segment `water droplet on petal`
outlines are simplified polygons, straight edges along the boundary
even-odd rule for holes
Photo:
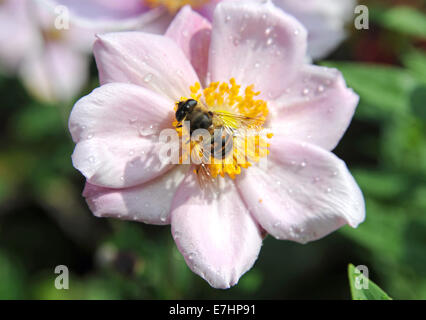
[[[154,76],[150,73],[146,74],[148,75],[145,75],[144,79],[143,79],[145,83],[147,83],[151,81],[153,77]]]

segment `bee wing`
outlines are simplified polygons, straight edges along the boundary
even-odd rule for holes
[[[222,123],[224,127],[233,132],[237,130],[255,130],[260,129],[263,124],[265,119],[261,117],[251,117],[243,115],[237,113],[225,112],[213,112],[214,116]]]

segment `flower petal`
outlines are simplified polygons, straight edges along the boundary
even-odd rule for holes
[[[95,216],[102,217],[111,217],[142,222],[150,224],[163,225],[170,223],[170,207],[176,190],[185,176],[188,166],[183,165],[179,165],[157,178],[144,184],[130,188],[122,189],[117,189],[105,188],[86,183],[83,194],[91,210]]]
[[[30,11],[27,0],[9,0],[5,1],[0,1],[0,65],[8,72],[15,73],[19,65],[28,53],[32,50],[39,44],[41,40],[35,25],[29,14]]]
[[[170,100],[141,87],[131,84],[114,83],[102,86],[77,102],[70,115],[69,128],[73,138],[77,145],[73,155],[73,165],[93,184],[106,187],[118,188],[134,186],[146,182],[169,169],[169,165],[162,163],[158,150],[161,145],[158,141],[158,134],[161,129],[169,127],[173,119],[173,101]]]
[[[331,153],[313,145],[273,138],[271,144],[271,151],[267,163],[267,169],[255,166],[249,168],[244,176],[237,183],[239,189],[254,217],[267,232],[279,239],[287,239],[303,243],[321,238],[345,224],[355,227],[364,220],[365,214],[364,200],[361,191],[342,160]]]
[[[193,66],[203,84],[206,77],[208,61],[208,53],[210,44],[211,28],[211,24],[205,19],[194,11],[191,10],[190,6],[186,6],[180,10],[170,25],[165,35],[171,38],[177,43]]]
[[[261,232],[257,224],[250,215],[240,197],[232,181],[219,180],[221,191],[217,193],[209,193],[206,189],[201,190],[194,173],[190,172],[182,183],[175,195],[173,202],[171,215],[172,233],[179,250],[183,255],[190,269],[209,282],[210,285],[216,288],[228,288],[237,283],[242,274],[249,270],[257,258],[262,242]]]
[[[57,13],[63,9],[59,6],[65,6],[70,17],[71,24],[75,24],[81,27],[96,30],[99,32],[140,30],[146,32],[154,32],[158,34],[163,34],[168,27],[163,22],[168,21],[170,24],[171,16],[167,9],[163,7],[151,8],[144,4],[142,0],[120,0],[122,1],[110,0],[37,0]]]
[[[294,77],[305,59],[306,51],[306,30],[297,20],[275,7],[270,2],[262,3],[251,1],[231,1],[220,3],[216,8],[214,16],[209,59],[209,70],[211,74],[212,81],[227,81],[233,77],[237,82],[245,86],[255,84],[255,91],[260,91],[262,96],[269,99],[279,96]]]
[[[98,39],[95,43],[94,48],[94,52],[99,72],[99,75],[101,84],[116,82],[123,82],[136,84],[159,93],[168,97],[175,101],[179,100],[183,96],[190,96],[190,86],[199,81],[197,76],[190,63],[175,42],[170,39],[165,37],[141,32],[121,32],[98,35]]]
[[[51,102],[62,101],[69,101],[77,95],[86,83],[88,76],[89,61],[87,55],[75,51],[65,44],[51,41],[46,43],[43,48],[39,47],[33,48],[32,52],[27,56],[20,69],[20,75],[25,85],[31,93],[35,95],[39,99]]]
[[[354,93],[352,89],[347,88],[344,78],[338,70],[314,66],[305,66],[294,83],[285,91],[288,92],[270,105],[271,116],[270,125],[274,134],[282,136],[290,140],[298,140],[307,142],[318,145],[328,150],[334,149],[349,125],[359,101],[359,97]]]
[[[201,7],[196,9],[197,12],[210,21],[214,20],[213,19],[213,17],[214,11],[218,3],[219,3],[224,0],[209,0],[208,2]]]
[[[354,9],[356,4],[356,0],[324,0],[320,1],[314,0],[307,0],[303,1],[297,0],[273,0],[274,4],[281,8],[288,13],[296,17],[308,30],[308,52],[311,57],[315,59],[323,58],[336,48],[342,42],[346,36],[345,28],[345,23],[350,21],[353,17]]]

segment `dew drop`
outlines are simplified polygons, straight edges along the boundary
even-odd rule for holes
[[[258,62],[256,62],[254,66],[255,68],[259,68],[260,67],[260,63]]]
[[[225,21],[226,23],[230,21],[231,19],[231,15],[230,17],[229,15],[225,17]]]
[[[295,29],[293,33],[295,34],[293,35],[297,35],[301,32],[297,29]]]
[[[150,73],[146,74],[148,75],[145,75],[144,79],[143,79],[145,83],[147,83],[151,81],[153,77],[154,76]]]
[[[272,31],[272,27],[267,27],[269,28],[265,29],[265,35],[269,35]]]
[[[301,162],[300,166],[304,168],[305,166],[306,168],[307,164],[304,160],[303,162]]]
[[[88,159],[90,163],[94,163],[95,162],[95,158],[92,156],[91,155]]]
[[[268,38],[266,43],[268,46],[272,45],[274,40],[272,39],[274,38]]]
[[[304,90],[303,88],[302,94],[305,96],[309,94],[309,90],[310,89],[306,88]]]
[[[325,91],[323,90],[325,90],[323,85],[319,85],[317,89],[317,91],[321,93]]]

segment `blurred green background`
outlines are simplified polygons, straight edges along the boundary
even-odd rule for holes
[[[0,290],[0,299],[179,299],[183,298],[296,299],[350,299],[347,264],[367,265],[371,278],[394,299],[426,299],[426,22],[424,1],[366,1],[370,9],[370,30],[351,30],[351,36],[334,54],[320,64],[340,68],[349,84],[362,97],[354,121],[334,153],[345,160],[365,194],[368,218],[357,230],[346,227],[319,241],[305,245],[266,238],[258,260],[253,268],[242,277],[238,285],[226,291],[213,289],[203,280],[190,271],[175,246],[169,228],[93,217],[81,195],[85,179],[72,166],[70,156],[74,147],[67,129],[67,119],[72,105],[43,105],[31,98],[16,79],[0,76]],[[70,271],[70,290],[57,290],[54,286],[56,265],[67,265]],[[82,96],[98,85],[96,67],[92,62],[92,79]]]

